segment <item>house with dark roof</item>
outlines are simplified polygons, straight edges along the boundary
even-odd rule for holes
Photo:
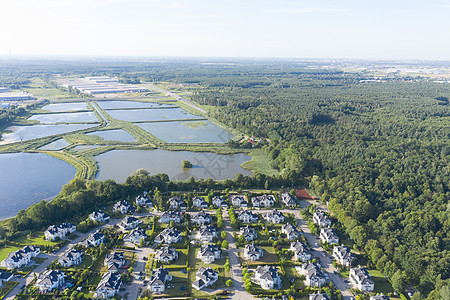
[[[214,238],[215,238],[218,236],[218,232],[216,227],[213,227],[208,225],[206,226],[202,226],[198,232],[198,234],[197,236],[200,241],[205,242],[212,242]]]
[[[248,226],[246,226],[240,228],[239,235],[242,235],[247,242],[250,241],[251,241],[258,237],[257,236],[255,229]]]
[[[261,286],[261,288],[268,290],[269,289],[277,289],[281,288],[282,284],[282,281],[277,268],[275,266],[271,266],[265,265],[267,266],[258,266],[255,271],[255,274],[254,281]]]
[[[325,213],[321,211],[315,211],[313,215],[313,222],[316,224],[321,227],[327,227],[331,226],[331,221]]]
[[[113,212],[119,212],[122,214],[126,214],[129,212],[134,211],[134,207],[128,202],[124,200],[120,200],[122,201],[119,201],[113,205]]]
[[[201,211],[191,216],[191,222],[197,225],[201,225],[208,224],[212,223],[212,217],[204,211]]]
[[[269,195],[263,194],[265,195],[262,195],[254,197],[251,198],[252,206],[255,207],[263,207],[267,208],[272,207],[275,203],[276,200],[274,196],[273,195]]]
[[[289,193],[285,192],[281,194],[282,201],[286,206],[293,207],[297,205],[297,203],[294,197],[292,197]]]
[[[282,228],[281,232],[285,234],[286,234],[287,238],[292,241],[293,240],[297,239],[301,236],[301,232],[294,226],[291,224],[286,224],[282,226]]]
[[[76,225],[72,223],[63,223],[59,225],[53,225],[49,226],[47,230],[44,233],[46,241],[47,240],[54,240],[57,238],[63,239],[68,233],[71,233],[76,231]]]
[[[103,212],[104,211],[99,210],[97,211],[95,211],[90,214],[89,217],[91,220],[99,223],[103,223],[108,221],[110,220],[110,216]]]
[[[179,256],[178,257],[178,252],[174,247],[168,246],[164,246],[155,252],[155,259],[162,262],[167,263],[177,260]]]
[[[329,244],[339,244],[339,238],[335,232],[334,229],[328,228],[322,228],[320,232],[320,238],[323,243],[327,242]]]
[[[264,253],[261,247],[253,244],[247,244],[246,246],[245,244],[244,255],[247,260],[255,261],[258,260],[263,257]]]
[[[166,282],[172,280],[172,276],[170,275],[168,270],[163,268],[158,268],[160,269],[153,269],[150,278],[148,285],[151,292],[154,293],[161,293],[165,292]]]
[[[165,228],[160,234],[155,237],[154,242],[158,243],[162,243],[169,244],[181,242],[182,240],[181,232],[176,228]]]
[[[218,272],[213,270],[214,269],[208,268],[200,267],[197,273],[196,274],[196,281],[193,282],[192,285],[195,289],[200,290],[206,287],[214,284],[218,279]]]
[[[95,247],[99,245],[104,242],[105,237],[103,233],[98,230],[95,232],[90,234],[88,237],[82,244],[87,247]]]
[[[212,199],[212,201],[213,205],[217,208],[225,207],[226,208],[228,207],[228,203],[226,202],[222,196],[214,196]]]
[[[335,246],[333,249],[333,256],[339,264],[349,267],[352,265],[352,261],[353,261],[355,257],[351,254],[350,249],[350,248],[343,245],[339,246]]]
[[[306,286],[320,287],[326,284],[326,280],[325,276],[322,271],[322,270],[317,264],[313,263],[304,263],[301,267],[300,271],[301,275],[305,275],[305,282],[304,282]]]
[[[121,223],[118,224],[119,227],[123,230],[128,230],[136,228],[139,224],[140,223],[139,219],[133,216],[128,216],[124,218]]]
[[[240,207],[248,207],[248,202],[246,201],[246,197],[243,195],[230,195],[230,200],[233,206]]]
[[[64,278],[64,272],[56,270],[45,270],[45,271],[39,274],[36,283],[37,287],[38,286],[40,293],[48,293],[55,289],[62,287],[65,281]]]
[[[208,203],[206,202],[204,197],[194,197],[192,201],[193,201],[193,206],[197,207],[198,208],[204,208],[204,209],[208,208]]]
[[[182,197],[176,196],[169,199],[170,207],[171,208],[175,210],[179,209],[182,210],[186,210],[187,208],[187,204]]]
[[[30,245],[26,246],[21,249],[9,253],[5,259],[0,263],[1,266],[6,268],[9,269],[19,268],[30,263],[32,259],[36,257],[40,252],[40,248],[37,246]]]
[[[198,252],[198,258],[202,260],[203,263],[205,263],[209,264],[215,261],[215,259],[220,259],[221,257],[221,246],[219,245],[208,244],[206,245],[201,245],[200,249]]]
[[[126,261],[125,256],[123,252],[112,252],[114,253],[107,254],[104,261],[104,265],[108,267],[108,272],[118,272],[124,265]]]
[[[289,250],[293,252],[294,254],[293,260],[304,262],[311,260],[311,254],[306,247],[302,242],[291,242],[291,244]]]
[[[153,206],[152,199],[151,201],[150,197],[149,197],[147,192],[145,192],[141,195],[138,195],[135,200],[137,205],[144,206]]]
[[[135,244],[138,245],[143,238],[144,241],[147,237],[145,230],[139,227],[138,227],[134,229],[122,239],[126,242],[130,242]]]
[[[61,264],[62,267],[69,267],[74,266],[80,264],[82,260],[83,252],[80,250],[79,250],[72,248],[71,250],[62,256],[58,258],[58,263]]]
[[[329,296],[325,293],[320,293],[318,292],[314,294],[310,294],[309,296],[309,300],[330,300]]]
[[[282,212],[275,209],[267,213],[261,215],[267,221],[271,223],[277,224],[285,222],[286,219],[283,213]]]
[[[370,296],[370,300],[390,300],[390,298],[382,293],[380,295],[376,295]]]
[[[242,211],[237,211],[237,219],[244,223],[254,223],[258,222],[258,215],[249,210],[240,210]]]
[[[115,296],[119,291],[122,285],[122,281],[120,273],[106,272],[103,276],[96,289],[96,291],[94,295],[94,298],[111,298]]]
[[[371,277],[367,270],[367,269],[359,267],[357,268],[352,268],[350,269],[349,278],[350,282],[354,288],[360,290],[364,292],[372,292],[374,289],[374,282]]]
[[[6,282],[10,280],[14,277],[14,274],[9,272],[0,271],[0,289],[3,285],[3,282]]]
[[[182,218],[180,213],[179,212],[167,211],[161,215],[160,220],[161,223],[169,223],[172,221],[174,221],[176,223],[180,223]]]

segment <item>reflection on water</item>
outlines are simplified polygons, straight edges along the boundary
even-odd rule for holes
[[[69,145],[69,143],[63,139],[62,138],[50,143],[45,145],[39,148],[39,149],[44,150],[59,150]]]
[[[131,142],[135,141],[135,139],[132,135],[125,131],[121,129],[116,129],[114,130],[110,130],[98,131],[91,133],[86,134],[89,135],[96,135],[101,137],[105,140],[110,140],[124,142]]]
[[[78,123],[85,122],[98,122],[96,115],[92,112],[79,112],[77,113],[66,113],[46,114],[42,114],[34,115],[28,119],[31,120],[36,120],[42,123],[73,123],[80,122]]]
[[[54,112],[76,111],[81,110],[88,110],[87,106],[85,102],[73,102],[69,103],[55,103],[47,105],[41,108],[44,110],[48,110]]]
[[[174,106],[169,104],[150,103],[146,102],[128,101],[99,101],[96,103],[98,103],[100,107],[106,110],[109,109],[130,108],[137,108],[156,107],[169,107]]]
[[[125,110],[113,110],[107,111],[111,116],[116,119],[130,122],[149,121],[179,120],[185,119],[202,118],[202,117],[193,115],[179,108],[164,108],[162,109],[147,109]]]

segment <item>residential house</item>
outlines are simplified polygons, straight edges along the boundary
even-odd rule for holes
[[[83,252],[79,250],[72,248],[71,250],[62,256],[58,258],[58,263],[63,267],[69,267],[74,266],[80,264],[82,260]]]
[[[46,241],[47,240],[54,240],[57,238],[63,239],[68,233],[71,233],[76,231],[76,225],[71,223],[63,223],[59,225],[53,225],[49,226],[47,230],[44,233]]]
[[[140,244],[141,240],[145,240],[147,237],[145,230],[139,227],[138,227],[134,229],[131,232],[125,236],[123,240],[126,242],[130,242],[135,244],[138,245]]]
[[[93,221],[100,223],[102,223],[106,222],[110,220],[110,216],[103,212],[104,211],[99,210],[97,211],[95,211],[89,215],[89,218]]]
[[[339,238],[333,229],[329,228],[322,228],[320,232],[320,238],[323,243],[327,242],[329,244],[339,244]]]
[[[371,277],[367,270],[364,268],[359,267],[357,268],[352,268],[350,269],[349,278],[350,282],[354,288],[364,292],[372,292],[374,289],[374,282]]]
[[[39,274],[36,283],[39,289],[40,293],[49,293],[53,290],[59,288],[63,286],[65,281],[64,278],[64,272],[56,270],[46,270]]]
[[[152,273],[150,277],[149,284],[149,288],[152,293],[163,293],[165,290],[165,286],[167,281],[171,281],[173,276],[169,275],[168,269],[161,268],[157,269],[156,269],[152,270]]]
[[[180,223],[182,218],[180,213],[179,212],[167,211],[161,215],[160,220],[161,223],[169,223],[172,221],[174,221],[176,223]]]
[[[170,207],[175,210],[178,209],[182,210],[186,210],[187,208],[187,204],[184,200],[183,198],[176,196],[169,199]]]
[[[136,217],[132,216],[128,216],[124,218],[121,223],[118,224],[119,227],[123,230],[128,230],[136,228],[139,224],[141,222]]]
[[[205,263],[209,264],[215,261],[215,259],[220,259],[221,257],[221,246],[219,245],[208,244],[206,245],[201,245],[201,247],[198,253],[198,258],[202,260],[203,263]]]
[[[126,259],[125,261],[125,256],[123,252],[112,252],[114,253],[107,254],[104,261],[104,265],[108,267],[108,272],[118,272],[120,268],[124,266]]]
[[[248,207],[248,203],[244,195],[230,195],[230,199],[233,206],[240,207]]]
[[[309,261],[311,258],[311,254],[307,249],[305,245],[301,242],[291,242],[291,244],[289,250],[293,252],[294,254],[294,260],[304,262]]]
[[[104,242],[105,237],[104,234],[98,230],[95,232],[90,234],[87,239],[83,242],[83,245],[87,247],[94,247],[99,245]]]
[[[247,242],[254,240],[257,236],[255,229],[248,226],[248,225],[244,227],[239,228],[241,229],[240,230],[239,234],[242,235]]]
[[[350,249],[351,248],[342,245],[340,246],[335,246],[333,249],[333,256],[336,260],[339,263],[344,266],[350,267],[352,264],[353,259],[354,261],[354,256],[351,254]]]
[[[256,246],[253,244],[247,244],[246,246],[245,244],[244,255],[247,260],[255,261],[258,260],[263,257],[264,253],[261,247],[260,246]]]
[[[281,288],[282,284],[282,281],[277,268],[275,266],[271,266],[265,265],[267,266],[258,266],[255,271],[255,274],[254,281],[261,286],[261,288],[268,290],[269,289],[277,289]]]
[[[271,223],[277,224],[285,222],[286,219],[284,215],[281,211],[276,210],[272,210],[271,212],[266,213],[262,215],[265,220]]]
[[[204,197],[194,197],[192,201],[193,201],[193,206],[199,208],[204,208],[204,209],[208,208],[208,203],[206,202]]]
[[[121,287],[122,283],[121,274],[119,273],[108,272],[103,275],[103,276],[97,287],[96,291],[94,295],[94,298],[111,298],[115,296],[119,291]]]
[[[249,210],[245,210],[241,211],[238,211],[237,214],[237,219],[244,223],[254,223],[258,222],[258,216],[251,211]]]
[[[142,206],[151,206],[153,205],[152,201],[148,195],[147,192],[144,192],[142,195],[138,195],[135,200],[136,200],[136,204]]]
[[[376,295],[370,296],[370,300],[390,300],[390,298],[388,296],[384,295],[381,293],[380,295]]]
[[[182,240],[181,232],[178,229],[174,228],[165,228],[160,234],[155,237],[154,242],[159,243],[163,243],[168,244],[181,242]]]
[[[305,285],[308,286],[318,287],[322,286],[326,284],[326,279],[321,269],[317,264],[313,263],[304,263],[301,267],[300,273],[305,276]]]
[[[203,242],[212,242],[214,238],[215,238],[218,236],[218,232],[216,227],[214,227],[207,225],[209,226],[202,226],[198,232],[198,239]]]
[[[174,261],[178,259],[178,253],[174,247],[168,246],[163,246],[162,248],[156,251],[155,256],[156,260],[166,263],[168,263]]]
[[[126,200],[122,200],[120,201],[119,201],[113,205],[113,212],[119,212],[122,214],[126,214],[129,212],[134,211],[134,209],[129,202],[125,201]]]
[[[214,269],[208,268],[200,267],[197,273],[196,274],[196,281],[193,282],[192,285],[195,289],[200,290],[205,287],[212,285],[218,280],[218,272],[213,270]]]
[[[301,235],[301,233],[294,225],[290,224],[286,224],[282,226],[282,228],[281,232],[285,234],[286,234],[287,238],[292,241],[293,240],[298,239]]]
[[[194,214],[191,218],[191,222],[197,225],[201,225],[208,224],[212,223],[212,217],[204,211],[201,211],[201,212]]]
[[[251,198],[253,208],[254,207],[263,207],[268,208],[273,206],[276,200],[274,196],[272,195],[268,195],[264,194],[266,195],[262,195],[254,197]]]
[[[35,258],[40,252],[40,248],[36,246],[35,246],[30,245],[26,246],[21,249],[9,253],[7,257],[0,263],[1,266],[6,268],[9,269],[19,268],[31,262],[31,259]]]
[[[281,194],[282,201],[286,206],[293,207],[297,205],[297,203],[294,197],[292,197],[289,193],[285,192]]]
[[[6,282],[10,280],[14,277],[14,274],[9,272],[0,271],[0,289],[2,286],[4,281],[5,282]]]
[[[321,211],[315,211],[313,215],[313,222],[319,226],[322,227],[327,227],[331,226],[331,221],[325,213]]]
[[[219,208],[223,207],[227,208],[228,207],[228,203],[226,202],[222,196],[215,196],[212,198],[212,202],[215,207]]]
[[[318,292],[314,294],[310,294],[309,296],[309,300],[330,300],[329,296],[325,293],[320,293]]]

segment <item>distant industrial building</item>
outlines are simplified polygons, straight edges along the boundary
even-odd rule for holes
[[[9,88],[5,87],[0,87],[0,93],[8,92],[11,90]]]
[[[100,77],[89,77],[73,79],[66,80],[63,86],[77,90],[82,93],[92,95],[97,94],[120,93],[131,93],[148,92],[149,90],[143,87],[119,83],[117,79],[108,77]]]
[[[36,98],[31,94],[24,92],[1,92],[0,95],[0,102],[13,101],[21,101],[32,100],[36,100]]]

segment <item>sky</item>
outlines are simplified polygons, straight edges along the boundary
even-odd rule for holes
[[[414,59],[437,60],[450,60],[450,0],[371,0],[347,1],[343,0],[97,0],[0,0],[0,56],[22,56],[26,55],[49,56],[93,56],[98,57],[123,56],[236,57],[303,58]]]

